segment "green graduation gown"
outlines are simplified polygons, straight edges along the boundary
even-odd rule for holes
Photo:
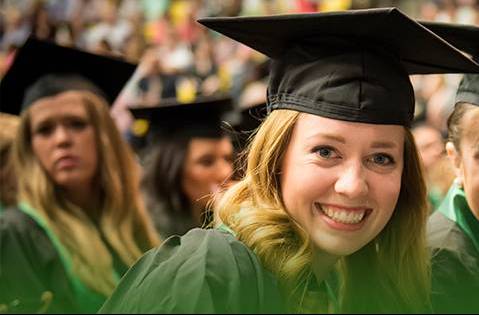
[[[56,313],[95,313],[107,298],[91,290],[73,273],[71,258],[69,254],[52,231],[48,227],[41,217],[28,204],[22,203],[17,207],[7,208],[0,216],[0,312],[17,313],[35,313],[39,312]],[[117,262],[114,256],[116,270],[121,273],[127,270],[126,266]],[[49,294],[51,298],[45,299]]]
[[[245,245],[224,229],[194,229],[182,236],[171,236],[159,247],[148,252],[128,271],[113,294],[101,308],[100,313],[284,313],[283,302],[276,280],[268,271],[264,269],[256,255]]]
[[[465,197],[464,191],[454,185],[449,191],[445,199],[438,210],[430,218],[428,224],[428,242],[432,252],[432,297],[433,309],[435,313],[479,313],[479,222],[472,214]]]

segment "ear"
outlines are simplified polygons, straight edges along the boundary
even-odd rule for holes
[[[449,141],[449,142],[446,143],[446,150],[448,158],[453,166],[456,177],[456,179],[460,185],[463,181],[462,168],[462,161],[460,153],[456,148],[453,143]]]

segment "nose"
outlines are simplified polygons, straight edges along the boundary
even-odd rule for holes
[[[364,171],[362,165],[359,164],[355,165],[350,166],[342,172],[340,174],[335,184],[335,191],[351,199],[357,198],[365,196],[368,192],[368,185]]]
[[[71,141],[72,141],[70,133],[65,127],[60,125],[56,127],[53,135],[56,146],[63,147],[71,145]]]

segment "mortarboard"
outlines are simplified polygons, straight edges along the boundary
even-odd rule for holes
[[[65,47],[30,37],[18,51],[11,66],[0,83],[0,106],[3,113],[18,114],[36,100],[46,96],[51,96],[67,90],[90,90],[103,96],[109,104],[113,102],[133,73],[137,66],[118,59],[97,55],[71,48]],[[40,90],[32,91],[28,89],[40,79],[43,81]],[[48,75],[60,75],[60,83],[58,79]]]
[[[434,22],[427,22],[423,21],[421,24],[448,41],[450,43],[464,52],[472,56],[472,59],[479,60],[479,27],[471,25]],[[475,74],[465,74],[459,85],[456,95],[455,104],[463,102],[479,106],[479,75]]]
[[[206,26],[265,54],[272,59],[268,95],[268,110],[283,109],[290,109],[336,119],[368,123],[410,125],[414,112],[414,93],[408,75],[413,74],[479,72],[479,65],[444,40],[395,8],[374,9],[306,14],[291,14],[266,16],[203,18],[197,21]]]
[[[180,103],[175,98],[162,100],[161,106],[129,108],[135,119],[139,119],[146,120],[149,124],[148,129],[147,142],[154,142],[161,138],[174,138],[180,136],[197,137],[216,138],[221,137],[224,133],[222,122],[224,117],[233,109],[231,97],[197,97],[195,101],[190,103]]]

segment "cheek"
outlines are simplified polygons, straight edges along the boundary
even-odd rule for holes
[[[479,161],[472,160],[470,161],[464,161],[464,189],[468,203],[472,211],[475,216],[479,221]]]
[[[48,173],[51,173],[52,162],[51,159],[51,151],[49,147],[49,140],[38,137],[33,137],[32,140],[32,149],[33,153],[37,158],[42,166],[46,169]]]
[[[196,199],[199,195],[203,194],[208,191],[209,180],[208,180],[211,176],[207,170],[200,166],[194,166],[187,169],[184,174],[183,179],[183,188],[188,196],[192,199]]]
[[[370,184],[369,186],[371,199],[375,201],[378,207],[385,216],[391,215],[395,208],[400,194],[401,186],[401,180],[402,176],[400,172],[386,176],[378,176],[370,180]]]
[[[318,168],[304,167],[297,167],[289,165],[283,170],[281,178],[281,192],[284,205],[290,215],[298,221],[311,221],[305,217],[310,216],[313,203],[318,200],[327,193],[329,189],[333,186],[331,176],[328,172]]]

